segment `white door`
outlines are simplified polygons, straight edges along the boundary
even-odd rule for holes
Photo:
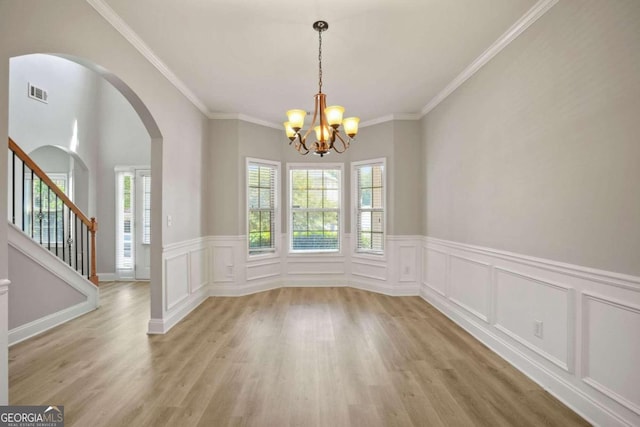
[[[151,214],[151,175],[150,170],[136,170],[135,187],[136,185],[135,196],[135,235],[135,280],[150,280],[150,238],[151,226],[150,222]]]

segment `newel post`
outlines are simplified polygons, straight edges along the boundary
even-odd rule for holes
[[[90,277],[89,279],[94,285],[98,286],[99,282],[98,283],[98,278],[96,270],[96,233],[98,229],[98,225],[95,217],[91,217],[91,226],[90,230],[91,236],[91,254]]]

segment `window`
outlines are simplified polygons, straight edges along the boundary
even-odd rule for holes
[[[117,214],[116,267],[117,270],[134,270],[134,252],[133,243],[134,221],[134,174],[131,172],[117,172]]]
[[[247,199],[248,221],[248,247],[250,255],[256,255],[276,252],[277,228],[279,222],[277,208],[277,186],[280,163],[254,159],[247,159]]]
[[[342,165],[328,165],[324,167],[291,165],[289,175],[291,252],[340,252],[341,193]]]
[[[39,241],[43,244],[53,244],[62,245],[64,240],[63,231],[63,227],[66,227],[66,221],[63,208],[64,204],[47,185],[35,176],[32,182],[30,176],[27,182],[31,181],[32,185],[27,184],[27,189],[26,196],[27,200],[31,199],[33,193],[33,212],[28,216],[27,221],[33,221],[33,238]],[[48,176],[59,189],[66,194],[66,190],[67,178],[66,174],[49,173]],[[30,229],[30,225],[25,229]]]
[[[356,241],[356,251],[364,253],[384,254],[385,228],[385,159],[377,159],[368,161],[352,163],[353,174],[356,218],[355,217]]]
[[[142,178],[143,187],[142,189],[143,193],[142,206],[142,244],[150,244],[151,224],[151,175],[143,175]]]

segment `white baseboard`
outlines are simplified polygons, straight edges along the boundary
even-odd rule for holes
[[[231,284],[233,285],[223,285],[217,284],[209,287],[209,297],[236,297],[245,296],[257,293],[280,288],[283,286],[279,280],[277,281],[272,281],[256,283],[252,283],[241,285]]]
[[[634,356],[639,342],[638,327],[640,323],[640,277],[599,270],[485,247],[426,237],[423,242],[422,279],[421,296],[487,346],[594,425],[611,426],[640,425],[640,407],[637,393],[640,370]]]
[[[8,332],[9,347],[13,345],[35,336],[96,309],[98,307],[91,301],[86,301],[79,304],[41,318],[15,328]]]
[[[150,319],[148,326],[148,334],[165,334],[178,323],[194,310],[208,298],[209,294],[205,286],[202,288],[195,292],[171,309],[170,312],[166,313],[167,317],[164,319]]]
[[[304,279],[290,279],[286,280],[276,279],[278,280],[267,281],[256,283],[249,283],[240,285],[236,284],[215,284],[209,288],[209,296],[214,297],[235,297],[244,296],[275,289],[288,287],[289,288],[302,287],[306,288],[333,287],[350,287],[391,296],[419,296],[419,285],[391,286],[363,280],[355,281],[342,279],[330,280]]]
[[[461,327],[486,346],[543,388],[592,424],[606,426],[630,426],[625,421],[574,386],[506,341],[486,327],[478,325],[477,321],[456,305],[451,303],[427,285],[423,285],[420,295],[423,299]]]
[[[109,282],[116,281],[117,277],[116,273],[97,273],[98,278],[100,283],[101,282]]]

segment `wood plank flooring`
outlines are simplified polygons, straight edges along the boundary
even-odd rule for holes
[[[10,348],[10,404],[64,404],[67,426],[513,426],[583,426],[586,422],[418,297],[389,297],[349,288],[285,288],[238,298],[210,298],[164,336],[146,336],[149,307],[148,285],[142,282],[101,284],[101,307],[96,311]]]

